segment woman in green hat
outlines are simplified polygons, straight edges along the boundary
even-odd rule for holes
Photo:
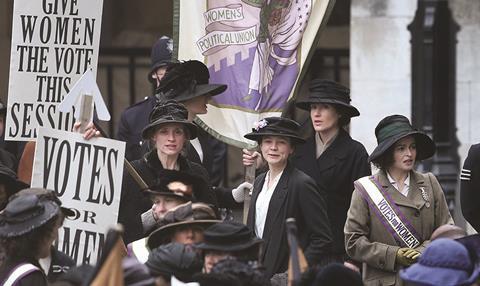
[[[431,235],[435,229],[444,224],[453,223],[442,189],[435,176],[430,173],[423,174],[414,170],[416,162],[432,157],[435,152],[435,144],[427,135],[414,129],[406,117],[399,115],[392,115],[381,120],[375,130],[378,145],[369,157],[369,161],[376,165],[380,170],[374,175],[361,178],[354,183],[355,188],[345,226],[345,245],[347,253],[355,260],[362,262],[363,266],[363,280],[365,285],[402,285],[397,273],[400,268],[414,264],[429,242]]]

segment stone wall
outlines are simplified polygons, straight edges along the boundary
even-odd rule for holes
[[[416,8],[416,0],[352,0],[351,11],[350,44],[350,83],[352,99],[352,104],[360,110],[361,116],[352,120],[351,127],[351,133],[353,138],[363,143],[370,154],[376,145],[376,140],[374,134],[374,129],[377,124],[384,116],[392,114],[402,114],[410,118],[411,112],[411,59],[410,34],[406,27],[413,19]]]

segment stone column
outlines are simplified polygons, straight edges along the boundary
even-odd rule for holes
[[[410,34],[406,27],[412,21],[416,8],[416,0],[352,0],[351,5],[350,64],[350,81],[352,104],[358,108],[361,113],[360,117],[352,119],[351,132],[353,138],[363,143],[370,154],[377,144],[374,132],[375,126],[383,117],[393,114],[401,114],[410,118],[411,114],[411,57]]]
[[[456,79],[456,115],[457,137],[460,143],[458,152],[460,159],[460,167],[462,167],[469,149],[472,144],[480,143],[480,117],[479,113],[480,105],[480,55],[477,50],[480,45],[480,1],[458,0],[449,0],[450,8],[456,21],[461,28],[457,34]],[[464,221],[456,219],[461,217],[461,210],[458,206],[455,210],[456,223]],[[467,230],[471,233],[476,232],[467,223]],[[456,205],[460,206],[459,192],[457,192]]]
[[[467,154],[469,148],[471,144],[480,143],[480,116],[479,112],[480,108],[480,55],[477,50],[480,45],[480,1],[458,0],[450,0],[449,3],[455,19],[460,26],[460,30],[457,34],[457,70],[456,74],[457,114],[457,136],[460,142],[459,155],[460,155],[462,164]]]

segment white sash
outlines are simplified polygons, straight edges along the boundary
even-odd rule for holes
[[[390,203],[382,194],[374,182],[367,176],[362,178],[357,181],[361,184],[372,201],[377,209],[379,214],[381,214],[384,219],[389,225],[392,231],[394,231],[397,237],[401,239],[404,244],[411,248],[417,247],[420,243],[419,241],[397,214],[392,207]]]
[[[131,243],[130,242],[131,249],[134,255],[138,260],[139,262],[143,264],[147,262],[150,252],[147,246],[147,238],[143,238],[138,240]]]
[[[4,282],[3,286],[12,286],[14,285],[21,279],[25,276],[32,272],[36,271],[40,271],[40,269],[36,266],[32,264],[27,263],[16,267],[13,272],[9,275],[8,279]]]

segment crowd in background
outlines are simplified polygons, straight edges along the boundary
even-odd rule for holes
[[[435,155],[435,144],[429,136],[415,129],[404,115],[390,115],[380,121],[374,131],[378,145],[369,156],[362,143],[351,138],[346,129],[351,119],[361,114],[350,102],[349,89],[333,81],[322,79],[311,79],[308,97],[295,103],[297,107],[309,112],[314,133],[306,139],[301,136],[300,125],[290,118],[268,117],[258,121],[244,138],[258,142],[258,151],[243,150],[243,165],[257,165],[258,173],[254,182],[244,182],[234,189],[221,186],[227,148],[192,121],[196,116],[207,113],[209,99],[227,90],[227,85],[209,83],[209,69],[199,61],[178,62],[171,58],[170,39],[162,37],[153,46],[149,79],[156,91],[144,100],[126,109],[122,114],[117,138],[126,142],[126,156],[134,170],[124,172],[118,220],[124,229],[122,237],[126,253],[122,266],[125,285],[180,285],[191,282],[201,285],[374,285],[476,285],[479,275],[480,237],[476,235],[469,236],[453,222],[440,184],[432,173],[422,173],[415,170],[416,163]],[[0,279],[4,285],[83,285],[95,274],[94,266],[78,264],[52,246],[65,219],[74,213],[64,206],[54,191],[30,187],[16,176],[22,152],[13,151],[1,141],[0,156]],[[474,146],[461,173],[466,218],[474,225],[480,219],[476,205],[477,155]],[[300,252],[301,279],[292,282],[294,269],[291,246],[285,221],[294,218],[297,230],[295,238]],[[241,207],[250,191],[252,196],[245,224],[234,221],[221,210]],[[98,135],[92,123],[84,134],[85,140]],[[5,105],[0,111],[5,117]]]

